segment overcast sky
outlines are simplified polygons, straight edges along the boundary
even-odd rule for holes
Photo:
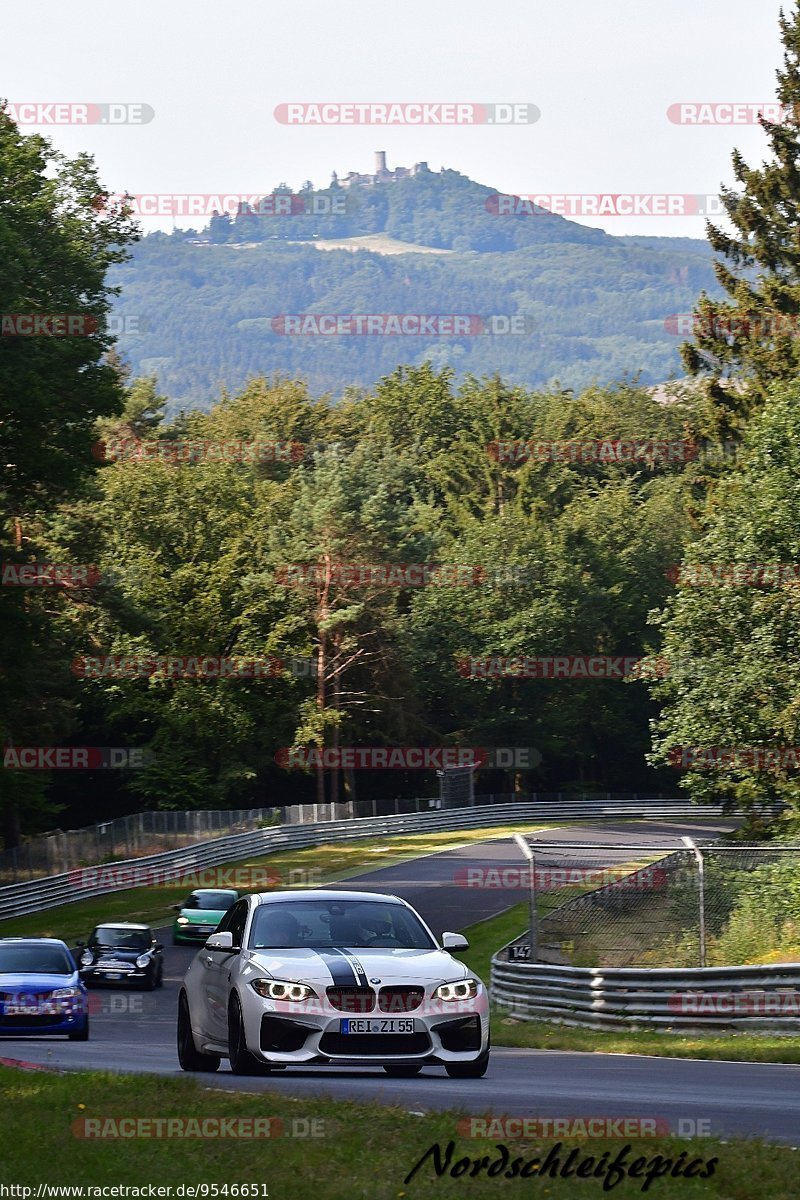
[[[296,188],[306,179],[326,187],[332,171],[371,171],[375,150],[386,149],[390,167],[426,160],[434,170],[445,164],[505,193],[637,193],[717,194],[721,181],[731,182],[730,150],[737,145],[752,163],[764,158],[765,140],[759,126],[686,126],[669,122],[667,108],[681,102],[762,102],[772,100],[781,52],[777,23],[780,0],[612,0],[506,1],[456,0],[349,0],[345,3],[194,0],[144,0],[125,6],[102,0],[32,0],[26,5],[4,5],[0,64],[0,95],[13,102],[143,103],[155,109],[155,118],[144,126],[24,127],[50,136],[59,150],[92,152],[108,190],[136,193],[270,192],[281,180]],[[291,101],[432,101],[529,102],[542,110],[537,123],[503,128],[488,124],[463,127],[287,126],[275,121],[275,106]],[[580,218],[614,233],[704,236],[704,222],[697,217]],[[171,228],[171,221],[145,220],[144,229]]]

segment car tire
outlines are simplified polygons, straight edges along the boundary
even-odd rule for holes
[[[445,1064],[447,1075],[452,1078],[461,1079],[473,1079],[482,1078],[486,1073],[489,1063],[489,1048],[486,1052],[473,1062],[461,1063],[451,1063]]]
[[[87,1017],[84,1026],[80,1029],[68,1033],[68,1040],[73,1041],[84,1042],[89,1040],[89,1018]]]
[[[155,971],[151,971],[149,975],[146,978],[142,986],[144,990],[149,991],[155,990],[158,985],[157,980],[157,976]]]
[[[235,993],[230,999],[228,1014],[228,1027],[229,1059],[231,1072],[236,1075],[258,1075],[266,1072],[267,1068],[247,1049],[240,1002]]]
[[[418,1065],[384,1065],[383,1069],[389,1076],[398,1078],[413,1077],[419,1074],[422,1069],[422,1064]]]
[[[160,964],[156,984],[156,988],[163,988],[163,964],[164,963]]]
[[[181,1067],[184,1071],[198,1072],[216,1072],[220,1064],[220,1056],[201,1052],[197,1050],[191,1027],[190,1015],[186,995],[182,992],[180,996],[178,1009],[177,1038],[178,1059]]]

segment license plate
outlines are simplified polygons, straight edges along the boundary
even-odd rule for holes
[[[414,1019],[356,1019],[348,1018],[341,1020],[340,1029],[341,1034],[414,1034]]]
[[[117,972],[105,972],[106,978],[110,980],[118,980],[122,977],[121,973]]]
[[[47,1011],[46,1007],[37,1003],[33,1004],[24,1004],[6,1003],[4,1007],[4,1015],[10,1016],[27,1015],[44,1015]]]

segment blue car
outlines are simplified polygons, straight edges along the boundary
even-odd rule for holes
[[[0,1035],[17,1037],[64,1033],[70,1040],[84,1041],[89,1039],[88,993],[79,976],[77,966],[64,941],[48,938],[1,938],[0,943]]]

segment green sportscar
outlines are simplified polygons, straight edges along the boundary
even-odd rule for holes
[[[204,943],[216,929],[223,916],[239,898],[238,892],[231,889],[200,889],[190,892],[183,904],[173,906],[178,914],[173,926],[173,945]]]

